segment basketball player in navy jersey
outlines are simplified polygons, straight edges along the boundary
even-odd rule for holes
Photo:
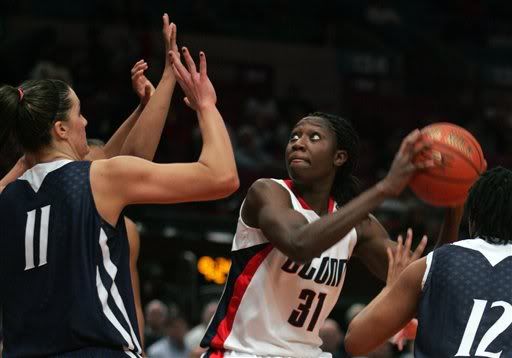
[[[348,260],[353,255],[358,256],[373,274],[385,281],[388,268],[387,248],[395,246],[384,228],[370,212],[386,199],[400,194],[416,171],[437,164],[431,159],[413,163],[415,155],[427,151],[431,143],[416,129],[404,139],[385,178],[358,196],[356,181],[352,175],[357,159],[358,136],[351,124],[343,118],[323,113],[313,113],[299,121],[292,130],[286,150],[286,164],[291,180],[260,179],[251,186],[242,205],[232,249],[232,265],[218,309],[201,344],[209,349],[207,356],[249,357],[258,356],[281,357],[321,357],[319,330],[340,296]],[[447,213],[441,236],[442,241],[454,241],[457,236],[461,210],[450,209]],[[408,256],[409,261],[418,258],[427,243],[423,238],[413,255]]]
[[[126,205],[138,203],[171,203],[215,199],[227,196],[239,186],[230,140],[221,116],[216,107],[216,93],[207,75],[205,54],[201,52],[199,72],[185,47],[184,56],[188,70],[172,50],[165,71],[171,76],[170,69],[186,95],[185,102],[197,113],[204,146],[197,162],[178,164],[156,164],[139,158],[123,156],[105,160],[81,161],[88,153],[85,132],[87,122],[80,112],[80,103],[74,91],[63,82],[54,80],[27,81],[17,88],[6,86],[0,87],[0,141],[7,136],[14,136],[37,163],[17,180],[6,186],[0,197],[0,289],[0,303],[3,307],[4,357],[32,356],[135,357],[141,354],[129,269],[129,259],[124,220],[120,220]]]
[[[98,140],[88,140],[90,152],[82,159],[89,160],[108,159],[118,155],[131,154],[149,160],[153,159],[165,121],[176,81],[174,76],[169,76],[170,71],[164,72],[157,91],[144,74],[149,65],[143,60],[139,60],[131,70],[131,77],[133,90],[140,99],[140,103],[134,111],[118,129],[106,144]],[[137,262],[139,254],[140,240],[136,226],[130,219],[125,218],[130,257],[130,273],[134,297],[134,301],[142,348],[144,348],[144,317],[141,305]],[[34,165],[29,154],[21,157],[13,168],[0,182],[0,193],[8,183],[15,180]],[[176,53],[179,58],[179,52],[176,42],[177,29],[175,24],[169,22],[168,14],[164,14],[162,31],[165,49]],[[145,108],[155,92],[156,96],[149,107]],[[155,110],[155,106],[159,106],[159,110]],[[139,122],[135,129],[132,127]]]
[[[355,355],[365,354],[394,333],[406,322],[416,315],[419,323],[415,344],[415,358],[479,357],[504,358],[512,357],[512,195],[512,171],[499,167],[483,174],[470,190],[466,205],[469,222],[470,239],[459,241],[435,250],[426,257],[416,261],[404,269],[399,255],[389,253],[391,270],[389,284],[350,324],[345,341],[347,350]]]

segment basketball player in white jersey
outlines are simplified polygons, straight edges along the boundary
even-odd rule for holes
[[[316,357],[321,356],[319,331],[339,297],[346,272],[347,263],[352,255],[359,257],[374,274],[385,281],[387,270],[387,248],[395,245],[377,219],[370,214],[384,199],[395,196],[402,192],[414,172],[436,164],[430,159],[419,162],[412,162],[416,155],[429,149],[430,141],[415,130],[404,139],[386,177],[368,190],[357,196],[356,182],[352,175],[357,156],[358,136],[350,123],[342,118],[323,113],[314,113],[300,120],[293,129],[286,150],[286,163],[291,180],[260,179],[251,186],[242,205],[232,249],[232,265],[218,309],[201,344],[208,349],[206,357]],[[444,228],[444,242],[456,237],[460,217],[450,209]],[[426,245],[424,237],[410,260],[418,258]]]
[[[510,223],[512,219],[512,171],[499,167],[485,172],[470,190],[466,205],[468,213],[470,239],[459,241],[435,250],[425,257],[404,268],[400,263],[400,252],[394,255],[389,253],[390,267],[388,285],[350,324],[345,341],[347,350],[356,356],[367,353],[397,331],[404,323],[416,315],[419,322],[415,345],[415,358],[480,357],[503,358],[512,357],[512,232]],[[400,300],[399,307],[394,305]],[[367,335],[369,329],[373,334]]]

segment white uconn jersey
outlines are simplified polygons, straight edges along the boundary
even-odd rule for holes
[[[346,272],[346,264],[351,255],[357,241],[356,229],[352,229],[344,238],[309,263],[299,264],[292,261],[270,243],[260,230],[250,227],[244,223],[240,214],[232,248],[232,264],[226,285],[218,309],[209,326],[201,345],[210,349],[206,356],[222,356],[224,351],[231,351],[226,355],[233,356],[252,355],[278,357],[317,357],[322,353],[319,347],[322,343],[319,337],[319,330],[338,300],[343,284]],[[292,189],[292,181],[273,180],[289,192],[293,209],[304,215],[308,222],[316,221],[320,217],[300,198],[295,195]],[[329,212],[336,210],[332,198],[329,203]]]

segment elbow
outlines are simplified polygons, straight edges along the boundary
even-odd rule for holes
[[[298,239],[291,240],[291,243],[287,255],[290,259],[296,262],[308,262],[317,257],[312,249],[308,247]]]
[[[361,347],[355,339],[354,335],[349,328],[345,336],[344,343],[345,351],[351,356],[358,356],[366,354],[367,353],[369,353],[363,349],[365,347]]]
[[[217,189],[218,197],[221,198],[227,197],[237,191],[240,185],[238,174],[235,172],[224,175],[215,179],[217,183]]]

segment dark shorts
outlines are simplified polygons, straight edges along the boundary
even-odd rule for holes
[[[132,352],[126,351],[115,350],[104,348],[86,348],[75,351],[64,353],[56,355],[50,356],[53,358],[115,358],[140,357],[140,355]]]

